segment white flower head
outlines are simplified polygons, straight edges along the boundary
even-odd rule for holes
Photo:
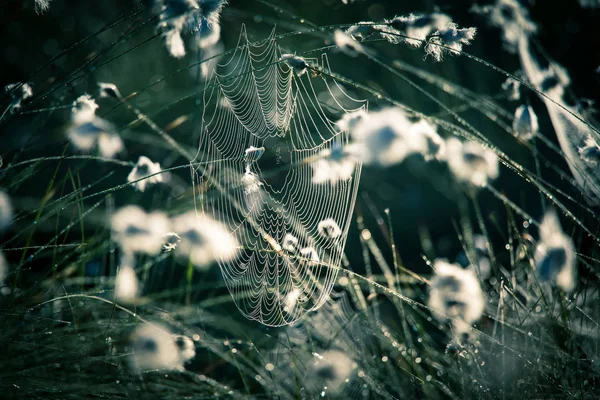
[[[282,243],[282,249],[290,253],[295,254],[298,250],[298,242],[299,242],[298,238],[297,238],[291,234],[287,233],[284,237]]]
[[[126,304],[133,304],[138,296],[139,290],[139,284],[135,270],[129,263],[122,263],[115,279],[115,297],[118,302]]]
[[[538,120],[536,115],[533,110],[531,106],[527,105],[521,105],[516,109],[512,127],[513,129],[513,134],[517,137],[523,140],[529,140],[538,134],[539,129]]]
[[[423,137],[425,144],[421,152],[426,162],[436,159],[441,160],[445,159],[445,142],[441,136],[437,133],[436,126],[423,119],[411,125],[409,135]]]
[[[186,54],[185,46],[181,35],[181,31],[177,29],[171,29],[163,32],[163,36],[165,39],[165,44],[168,51],[171,56],[175,58],[183,58]]]
[[[312,247],[306,247],[301,249],[300,250],[300,263],[311,266],[318,264],[320,261],[320,259],[316,250]]]
[[[71,109],[72,115],[71,117],[74,124],[82,124],[94,120],[96,111],[99,107],[91,95],[85,94],[78,97],[74,102]]]
[[[357,368],[357,364],[343,352],[336,350],[328,350],[319,355],[316,354],[314,365],[309,369],[310,379],[307,380],[312,383],[317,387],[327,387],[327,391],[334,394],[342,392],[347,381],[351,378],[353,371]]]
[[[0,190],[0,231],[4,230],[11,225],[13,218],[13,208],[11,203],[10,198],[6,192]]]
[[[202,49],[206,49],[211,47],[215,45],[220,39],[221,27],[217,19],[213,21],[207,19],[202,19],[194,31],[196,39],[198,46]]]
[[[132,185],[139,191],[144,192],[147,186],[157,183],[163,182],[163,177],[161,173],[160,175],[161,169],[159,162],[153,163],[148,157],[140,156],[137,163],[133,169],[129,174],[127,178],[127,182],[136,182]],[[142,179],[146,177],[149,178]]]
[[[305,59],[301,57],[290,54],[283,54],[280,59],[281,60],[286,62],[288,66],[292,68],[296,76],[301,76],[307,72],[308,66]]]
[[[451,19],[448,15],[441,13],[430,13],[432,14],[419,15],[411,14],[408,16],[398,16],[391,20],[386,21],[388,29],[380,29],[384,38],[392,43],[396,44],[403,41],[409,45],[416,47],[421,47],[426,39],[431,33],[441,29],[451,23]]]
[[[462,182],[466,182],[478,187],[485,186],[489,181],[497,178],[499,174],[499,166],[496,154],[492,151],[472,142],[462,142],[456,138],[450,138],[446,140],[446,156],[449,168],[457,180]]]
[[[505,47],[508,51],[514,52],[521,37],[529,35],[536,32],[537,27],[529,18],[528,10],[522,6],[517,0],[496,0],[496,4],[489,6],[473,6],[472,11],[487,16],[489,24],[502,29],[502,36]]]
[[[448,53],[454,55],[458,55],[461,53],[463,45],[470,45],[476,34],[476,28],[472,27],[468,28],[458,28],[455,23],[449,23],[446,27],[435,32],[429,39],[425,47],[425,51],[426,55],[431,55],[435,61],[440,62],[443,58],[443,54]]]
[[[189,362],[196,356],[196,352],[194,343],[192,339],[186,336],[182,335],[173,335],[173,339],[178,350],[179,358],[179,364],[182,365]]]
[[[334,239],[339,237],[342,233],[341,229],[334,219],[328,217],[327,219],[320,221],[317,227],[319,234],[323,237],[329,239]]]
[[[288,314],[292,314],[300,297],[302,293],[300,289],[296,288],[295,288],[289,292],[285,297],[283,303],[284,307],[284,311],[288,313]]]
[[[254,194],[260,192],[261,188],[263,184],[257,174],[256,174],[251,171],[248,165],[244,174],[241,179],[244,190],[244,195],[249,195]]]
[[[210,265],[214,260],[228,261],[234,259],[239,249],[239,245],[234,235],[227,230],[223,224],[205,215],[198,216],[195,211],[191,211],[173,218],[173,230],[181,237],[181,241],[178,246],[177,253],[188,258],[197,268],[204,268]]]
[[[358,144],[349,144],[342,147],[335,142],[330,149],[324,149],[317,155],[318,159],[310,164],[313,170],[312,182],[316,184],[329,183],[334,186],[338,181],[347,181],[351,179],[354,172],[355,172],[357,163],[362,153]]]
[[[410,120],[401,108],[387,108],[379,111],[370,113],[368,118],[362,118],[350,132],[361,153],[363,163],[371,165],[389,166],[403,161],[407,156],[417,153],[424,155],[429,153],[429,144],[423,133],[426,133],[432,129],[424,129],[424,123],[417,125]]]
[[[116,85],[112,83],[107,83],[101,82],[99,83],[98,84],[99,90],[99,94],[101,98],[111,98],[120,99],[121,95]]]
[[[546,213],[540,225],[540,239],[537,245],[534,258],[535,262],[537,275],[541,281],[551,281],[556,283],[564,292],[570,292],[575,288],[576,268],[576,261],[575,248],[572,239],[563,232],[559,219],[555,212],[552,210]]]
[[[336,123],[337,127],[342,131],[350,132],[361,120],[369,117],[365,110],[361,108],[359,110],[349,113],[344,114]]]
[[[160,212],[155,212],[147,213],[137,206],[130,205],[120,209],[111,217],[111,224],[115,239],[123,250],[128,253],[137,252],[151,254],[158,254],[161,250],[163,246],[163,235],[170,231],[169,221],[165,214]]]
[[[169,252],[177,248],[178,243],[181,241],[181,238],[177,233],[173,232],[169,232],[162,236],[163,240],[163,249],[165,252]]]
[[[362,45],[350,36],[341,30],[337,29],[334,33],[334,41],[339,50],[345,54],[351,57],[355,57],[364,52],[364,49]]]
[[[105,132],[101,132],[98,137],[98,149],[101,156],[108,158],[113,158],[117,154],[121,152],[124,148],[123,142],[120,136],[118,135]]]
[[[348,36],[352,37],[353,39],[362,41],[376,32],[373,24],[369,22],[359,22],[359,23],[348,28],[345,32]]]
[[[27,83],[13,83],[5,86],[5,93],[13,92],[10,94],[11,98],[11,102],[9,106],[11,113],[13,113],[21,109],[23,101],[33,96],[33,91],[31,86]]]
[[[457,334],[467,332],[470,326],[475,322],[480,319],[485,307],[485,298],[478,279],[476,275],[472,269],[464,269],[458,265],[449,263],[445,260],[437,259],[434,264],[436,274],[432,277],[428,301],[428,306],[434,311],[434,316],[439,320],[443,322],[448,317],[453,318],[452,323]]]
[[[600,164],[600,148],[597,143],[595,139],[588,135],[585,141],[585,145],[579,148],[578,151],[582,159],[589,164],[596,165]]]
[[[138,326],[131,337],[132,352],[129,360],[129,364],[132,370],[136,372],[142,372],[148,370],[173,370],[178,369],[181,365],[180,353],[172,335],[166,327],[154,324],[145,323]]]

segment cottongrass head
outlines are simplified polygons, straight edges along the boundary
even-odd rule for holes
[[[259,193],[263,184],[257,174],[251,171],[249,165],[248,165],[244,174],[241,179],[242,184],[244,188],[244,194],[249,195]]]
[[[122,97],[118,88],[115,84],[111,83],[98,82],[99,92],[100,99],[101,98],[106,98],[121,99]]]
[[[362,108],[358,110],[350,113],[344,114],[336,123],[337,127],[342,131],[351,132],[360,121],[365,118],[369,118],[367,112]]]
[[[159,173],[162,171],[161,168],[160,163],[156,162],[157,163],[152,162],[147,156],[140,156],[137,163],[129,174],[126,180],[130,183],[134,181],[133,185],[138,191],[144,192],[147,186],[163,182],[163,175]]]
[[[486,186],[489,181],[497,178],[499,174],[499,164],[496,154],[492,151],[472,142],[462,142],[456,138],[449,138],[446,142],[446,156],[448,165],[450,170],[458,181],[468,183],[478,187]]]
[[[423,15],[417,14],[411,14],[407,16],[398,16],[390,20],[386,21],[387,25],[377,26],[383,38],[395,44],[402,42],[415,47],[421,47],[429,35],[436,31],[442,29],[451,23],[451,19],[448,15],[441,13],[432,13]]]
[[[6,229],[12,224],[13,218],[13,209],[12,204],[10,198],[8,194],[2,190],[0,190],[0,232]]]
[[[436,158],[442,146],[441,139],[434,138],[437,134],[434,128],[424,120],[413,122],[409,119],[404,111],[399,108],[386,108],[379,111],[370,113],[367,118],[362,118],[351,131],[351,135],[361,152],[361,160],[368,165],[377,165],[385,167],[401,162],[408,156],[414,154],[420,154],[427,159]]]
[[[564,291],[568,293],[572,291],[575,287],[576,281],[576,259],[575,248],[572,239],[563,232],[559,219],[555,211],[549,210],[544,216],[539,228],[540,238],[536,248],[534,259],[538,278],[542,281],[549,281],[554,283]]]
[[[342,146],[336,143],[331,148],[327,148],[321,151],[317,155],[318,159],[309,164],[313,170],[312,183],[319,184],[329,183],[334,186],[339,181],[347,181],[351,179],[361,155],[360,145],[354,144],[349,144]]]
[[[317,228],[319,235],[327,239],[334,239],[339,237],[342,233],[341,229],[335,220],[331,218],[327,218],[319,222]]]
[[[357,365],[354,361],[343,352],[338,350],[329,350],[320,354],[314,353],[315,357],[315,363],[309,370],[309,376],[306,382],[311,382],[315,387],[322,388],[327,388],[327,392],[334,395],[343,392],[345,386],[350,380]]]
[[[131,337],[132,352],[129,359],[130,368],[135,372],[139,373],[149,370],[174,370],[179,369],[182,365],[180,353],[173,336],[167,328],[161,325],[145,323],[138,326]]]
[[[352,37],[354,40],[358,40],[362,41],[366,39],[370,36],[377,32],[372,23],[368,22],[360,22],[348,28],[345,32],[348,36]]]
[[[129,205],[118,210],[111,218],[111,224],[114,238],[125,253],[144,253],[154,255],[159,253],[163,246],[163,235],[171,230],[168,218],[164,213],[158,212],[147,213],[139,207],[134,205]]]
[[[126,254],[125,258],[130,259],[122,263],[115,279],[115,300],[124,304],[132,304],[136,301],[139,291],[139,282],[135,271],[132,265],[132,257]]]
[[[15,83],[9,84],[5,86],[5,93],[10,93],[11,101],[8,107],[11,113],[14,113],[21,109],[23,101],[33,96],[33,90],[31,86],[27,83],[19,83]]]
[[[516,80],[511,78],[507,78],[503,83],[501,87],[504,92],[506,93],[507,97],[510,100],[517,101],[521,98],[520,91],[520,82]]]
[[[469,331],[472,324],[480,319],[485,307],[485,298],[478,279],[473,269],[463,269],[460,265],[448,263],[445,259],[437,259],[434,264],[435,274],[432,278],[428,301],[428,305],[434,312],[434,316],[444,323],[448,317],[452,318],[452,324],[456,335],[458,336]]]
[[[288,252],[288,253],[295,254],[299,251],[298,246],[299,241],[298,238],[293,235],[289,233],[287,233],[284,237],[281,245],[282,249]]]
[[[597,143],[595,139],[589,134],[585,141],[585,145],[579,148],[578,151],[582,159],[587,163],[593,165],[598,165],[600,162],[600,148]]]
[[[352,37],[342,31],[339,29],[334,32],[334,42],[340,51],[345,54],[351,57],[357,57],[361,53],[365,51],[364,47]]]
[[[517,137],[523,140],[529,140],[539,133],[539,129],[538,120],[535,113],[530,105],[521,105],[516,109],[512,126],[513,130],[513,134]]]
[[[178,350],[179,356],[179,364],[183,365],[191,361],[196,355],[195,345],[192,339],[184,335],[173,335],[173,339]]]
[[[476,28],[472,27],[466,28],[460,28],[454,23],[449,23],[448,25],[432,34],[425,47],[425,51],[426,55],[432,56],[433,59],[438,62],[442,61],[444,54],[459,55],[462,51],[463,45],[470,45],[476,34]]]
[[[181,237],[181,241],[178,245],[177,254],[188,259],[194,265],[198,268],[205,268],[211,265],[215,261],[229,261],[235,258],[239,250],[239,244],[233,234],[227,230],[223,224],[206,215],[199,215],[193,210],[178,216],[173,219],[173,230]]]
[[[247,165],[256,162],[261,158],[265,151],[265,147],[259,147],[251,146],[245,150],[244,155],[245,153],[244,160]]]
[[[173,232],[169,232],[162,236],[163,240],[163,251],[168,252],[172,251],[177,248],[178,243],[181,241],[181,238],[177,233]]]
[[[301,57],[290,54],[283,54],[280,59],[281,61],[285,61],[288,66],[292,69],[296,76],[300,77],[305,74],[308,69],[308,65],[305,59]]]

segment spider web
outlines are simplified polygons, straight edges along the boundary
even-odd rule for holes
[[[351,178],[319,184],[312,183],[313,168],[322,158],[321,152],[348,144],[348,133],[339,130],[334,123],[343,115],[367,107],[366,101],[354,99],[336,82],[324,76],[307,73],[299,76],[284,62],[280,61],[281,53],[273,31],[264,44],[253,46],[249,42],[243,26],[237,49],[230,59],[213,72],[204,90],[202,128],[198,153],[193,163],[193,173],[199,193],[196,206],[199,213],[208,213],[226,225],[240,245],[240,252],[235,260],[217,259],[227,287],[237,307],[246,317],[270,326],[285,325],[318,308],[326,301],[333,287],[342,258],[349,224],[356,197],[361,168],[361,164],[357,163]],[[318,223],[332,218],[341,230],[339,236],[333,238],[318,234]],[[266,148],[259,160],[245,155],[250,146]],[[289,234],[297,239],[297,244],[285,246],[284,241]],[[329,71],[328,59],[323,54],[320,61]]]

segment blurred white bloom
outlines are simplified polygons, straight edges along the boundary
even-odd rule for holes
[[[338,393],[342,391],[347,380],[351,378],[353,372],[356,368],[357,364],[343,352],[336,350],[329,350],[324,352],[320,355],[315,353],[316,359],[315,363],[309,370],[310,378],[306,380],[318,387],[327,387],[327,391],[334,394]]]
[[[145,323],[138,326],[131,337],[132,351],[129,361],[131,369],[137,372],[142,372],[148,370],[171,370],[178,369],[181,365],[181,357],[172,335],[166,327],[154,324]]]
[[[327,219],[320,221],[317,227],[319,234],[325,238],[334,239],[340,236],[342,232],[339,226],[336,221],[331,218],[327,218]]]
[[[344,114],[341,119],[340,119],[335,123],[341,131],[349,132],[364,118],[368,118],[368,115],[364,109],[358,109],[360,110],[349,113]]]
[[[284,302],[284,311],[290,314],[292,313],[300,297],[302,292],[298,288],[294,288],[293,290],[288,293],[285,297]]]
[[[241,180],[244,187],[244,194],[248,195],[251,194],[256,193],[260,191],[263,184],[258,177],[258,175],[252,172],[248,165],[244,174]]]
[[[316,250],[312,247],[307,247],[300,249],[300,255],[301,259],[300,262],[307,265],[314,265],[318,263],[319,263],[320,259]]]
[[[298,238],[288,233],[284,237],[281,247],[286,251],[293,254],[297,252],[298,250]]]
[[[177,233],[173,232],[169,232],[162,236],[163,240],[163,249],[165,252],[169,252],[177,248],[178,243],[181,241],[181,238]]]
[[[120,136],[116,134],[113,125],[95,114],[98,106],[94,99],[90,95],[84,94],[73,103],[71,119],[71,126],[68,128],[67,135],[72,144],[79,150],[88,151],[98,145],[99,152],[104,157],[112,158],[116,154],[123,150],[124,146]]]
[[[528,36],[537,30],[536,25],[529,20],[529,14],[526,8],[522,7],[520,3],[516,0],[496,0],[495,5],[481,6],[474,6],[471,11],[487,16],[489,24],[501,29],[505,47],[508,51],[515,52],[520,38],[524,36]]]
[[[425,120],[421,120],[412,124],[409,134],[415,136],[419,136],[423,138],[426,144],[420,152],[426,161],[430,161],[435,159],[440,160],[445,159],[445,142],[442,137],[441,138],[437,132],[436,127]]]
[[[129,304],[134,303],[138,295],[139,289],[139,284],[135,270],[128,262],[123,262],[115,279],[115,297],[118,302]],[[125,258],[129,258],[129,256],[125,256]]]
[[[484,235],[480,235],[478,234],[473,237],[475,251],[477,259],[477,266],[470,265],[471,268],[475,268],[482,280],[483,279],[487,279],[491,276],[492,268],[491,262],[489,256],[489,252],[487,244],[488,240]]]
[[[205,215],[198,216],[194,210],[175,217],[173,221],[173,229],[181,238],[177,251],[181,255],[187,257],[195,266],[200,268],[208,266],[215,260],[227,261],[235,258],[239,248],[239,244],[233,234],[228,231],[223,224]]]
[[[185,46],[183,40],[181,36],[181,31],[176,29],[172,29],[163,33],[163,37],[165,38],[165,44],[168,51],[171,56],[175,58],[180,58],[184,57],[186,53]]]
[[[250,164],[259,160],[260,158],[264,153],[265,149],[264,147],[260,147],[258,148],[254,146],[250,146],[249,148],[245,150],[245,157],[244,159],[246,164]]]
[[[148,157],[140,156],[137,163],[133,169],[129,174],[127,178],[127,182],[136,182],[132,185],[139,191],[144,192],[147,186],[157,183],[163,182],[163,178],[162,174],[157,174],[162,171],[159,162],[153,163]],[[150,176],[146,179],[141,179],[148,176]]]
[[[100,82],[99,84],[98,82],[99,90],[99,94],[101,98],[111,98],[120,99],[121,95],[116,85],[111,83],[106,83]]]
[[[553,281],[565,292],[571,292],[575,287],[576,269],[575,271],[576,261],[575,248],[572,239],[563,232],[558,217],[553,210],[546,212],[539,228],[540,239],[536,248],[535,257],[535,262],[537,274],[541,281]]]
[[[446,142],[446,151],[448,166],[458,181],[467,182],[479,187],[486,185],[488,181],[497,178],[499,174],[499,166],[496,154],[492,151],[472,142],[462,142],[456,138],[449,138]]]
[[[420,47],[431,33],[442,29],[451,23],[451,19],[448,15],[441,13],[430,13],[432,14],[420,15],[411,14],[407,17],[401,16],[386,21],[387,25],[377,26],[381,33],[382,37],[394,44],[403,42],[415,47]]]
[[[442,149],[441,140],[436,137],[435,128],[423,120],[416,123],[412,122],[400,108],[387,108],[369,114],[368,118],[362,118],[350,132],[355,142],[361,152],[362,160],[365,164],[388,166],[401,162],[409,155],[417,153],[421,154],[427,159],[436,158]]]
[[[476,28],[461,28],[459,29],[455,23],[450,23],[445,27],[435,32],[429,39],[425,47],[426,55],[431,55],[435,61],[441,61],[445,53],[449,53],[453,55],[459,55],[462,50],[463,45],[470,45],[471,40],[475,37],[476,32]]]
[[[354,172],[361,153],[359,145],[351,144],[340,146],[335,144],[329,149],[324,149],[317,155],[318,159],[314,161],[310,164],[313,170],[312,182],[316,184],[322,184],[328,182],[334,186],[338,181],[347,181],[351,179]]]
[[[152,254],[158,254],[161,250],[163,246],[163,235],[170,231],[169,221],[165,214],[160,212],[155,212],[147,213],[137,206],[131,205],[120,209],[112,216],[111,223],[113,232],[116,240],[124,252],[138,252]]]
[[[347,55],[351,57],[355,57],[361,53],[365,51],[362,45],[341,30],[337,29],[334,33],[334,42],[338,47],[340,51]]]
[[[516,101],[520,99],[520,83],[517,81],[511,78],[507,78],[503,84],[502,83],[502,88],[507,94],[509,100],[511,100]]]
[[[583,160],[589,164],[594,165],[598,165],[600,162],[600,148],[595,140],[589,135],[588,136],[585,141],[585,145],[578,149],[580,155]]]
[[[11,203],[10,198],[6,192],[0,190],[0,231],[4,230],[12,223],[13,217],[13,208]]]
[[[177,347],[179,356],[179,364],[182,365],[190,361],[195,357],[196,353],[195,346],[193,340],[186,336],[182,335],[173,335],[174,342]]]
[[[27,83],[13,83],[5,86],[5,92],[7,93],[12,91],[11,96],[11,102],[9,106],[11,113],[13,113],[20,109],[22,105],[22,101],[33,96],[33,91],[31,86]]]
[[[513,134],[517,137],[523,140],[528,140],[532,138],[537,135],[539,130],[538,119],[531,106],[527,105],[521,105],[516,109],[512,127],[513,129]]]
[[[290,54],[283,54],[280,59],[281,60],[286,62],[292,69],[297,76],[302,76],[307,71],[308,67],[305,59],[301,57]]]
[[[197,44],[198,44],[199,48],[204,49],[209,48],[213,46],[219,41],[220,37],[221,28],[218,20],[212,21],[203,18],[197,27],[198,28],[194,31]]]
[[[485,300],[484,295],[477,277],[472,269],[464,269],[458,265],[448,263],[447,260],[439,259],[434,262],[434,267],[436,274],[432,278],[428,302],[428,306],[434,311],[433,315],[439,320],[443,322],[448,317],[453,318],[452,323],[455,329],[455,333],[458,334],[467,332],[472,324],[480,319],[485,307]]]

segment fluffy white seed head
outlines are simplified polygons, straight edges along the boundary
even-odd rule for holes
[[[517,137],[523,140],[529,140],[538,134],[539,129],[538,120],[536,115],[533,110],[531,106],[527,105],[521,105],[516,109],[513,122],[513,134]]]
[[[431,36],[426,45],[425,48],[426,55],[430,55],[437,63],[443,59],[444,54],[448,53],[452,55],[459,55],[464,45],[470,45],[476,34],[476,28],[458,28],[455,23],[449,23],[447,26],[437,31]]]
[[[453,326],[456,334],[467,332],[472,324],[480,319],[485,307],[485,298],[478,279],[476,275],[472,269],[464,269],[458,265],[448,263],[447,260],[439,259],[434,262],[435,275],[432,277],[428,301],[428,306],[434,311],[434,316],[441,321],[445,321],[447,317],[451,317]]]
[[[162,236],[163,240],[163,249],[165,252],[169,252],[177,248],[178,243],[181,241],[181,238],[177,233],[173,232],[169,232]]]
[[[111,222],[114,238],[125,252],[130,253],[138,253],[157,254],[161,251],[163,244],[163,235],[170,231],[169,221],[165,214],[160,212],[154,212],[148,213],[136,206],[131,205],[120,209],[112,216]]]
[[[194,343],[192,339],[186,336],[182,335],[173,335],[173,339],[178,350],[179,358],[179,364],[182,365],[189,362],[196,356],[196,352]]]
[[[305,59],[301,57],[290,54],[283,54],[280,59],[281,60],[286,62],[288,66],[292,68],[296,76],[301,76],[307,72],[308,66]]]
[[[353,371],[357,368],[357,364],[343,352],[336,350],[329,350],[319,354],[315,354],[315,364],[310,368],[309,373],[310,377],[308,381],[313,383],[317,387],[327,387],[327,391],[334,394],[342,392],[347,381],[351,378]]]
[[[554,211],[550,210],[545,214],[539,229],[540,235],[540,239],[537,245],[534,258],[535,262],[537,275],[541,281],[552,281],[565,292],[570,292],[575,288],[576,268],[576,261],[575,248],[572,239],[564,233],[560,224],[558,217]]]
[[[176,29],[171,29],[163,33],[164,38],[166,47],[170,55],[175,58],[181,58],[185,56],[186,52],[184,43],[181,35],[181,31]]]
[[[334,33],[334,41],[340,51],[347,55],[351,57],[356,57],[359,53],[365,52],[363,46],[350,36],[343,31],[338,29]]]
[[[457,180],[461,182],[466,182],[478,187],[485,186],[489,181],[497,178],[499,174],[499,166],[497,157],[494,152],[475,143],[471,142],[462,142],[456,138],[449,138],[446,142],[446,155],[449,168]]]
[[[13,83],[5,86],[5,92],[7,93],[11,92],[11,102],[9,106],[10,112],[13,113],[21,109],[23,101],[33,96],[33,91],[31,86],[27,83]]]
[[[329,149],[324,149],[317,155],[318,159],[310,164],[313,171],[312,182],[316,184],[322,184],[329,183],[332,185],[336,185],[338,181],[349,181],[356,169],[356,165],[362,153],[358,144],[350,144],[343,146],[335,144]]]
[[[131,337],[132,352],[129,361],[130,366],[132,370],[139,373],[149,370],[171,370],[178,369],[181,365],[181,360],[179,350],[170,332],[166,327],[154,324],[145,323],[138,326]]]
[[[163,182],[163,175],[158,173],[162,172],[159,162],[153,163],[148,157],[140,156],[137,163],[127,177],[127,182],[136,182],[132,185],[139,191],[144,192],[147,186],[157,183]],[[149,178],[142,179],[146,177]],[[152,175],[157,174],[159,175]]]
[[[282,249],[290,253],[295,254],[298,250],[298,245],[299,239],[294,236],[293,235],[288,233],[284,237],[282,243]]]
[[[122,263],[115,279],[115,298],[118,302],[126,304],[133,304],[138,296],[139,290],[139,284],[135,270],[129,263]]]
[[[507,78],[503,84],[502,83],[502,88],[506,93],[509,100],[511,100],[516,101],[520,99],[520,83],[517,81],[511,78]]]
[[[339,237],[342,233],[341,229],[335,220],[331,218],[327,218],[327,219],[320,221],[317,227],[319,234],[323,237],[329,239],[334,239]]]
[[[587,163],[591,165],[598,165],[600,162],[600,148],[597,143],[595,139],[588,135],[585,141],[585,145],[579,148],[578,151],[582,159]]]
[[[99,90],[99,94],[101,98],[111,98],[120,99],[121,95],[116,85],[112,83],[107,83],[101,82],[99,83],[98,84]]]

